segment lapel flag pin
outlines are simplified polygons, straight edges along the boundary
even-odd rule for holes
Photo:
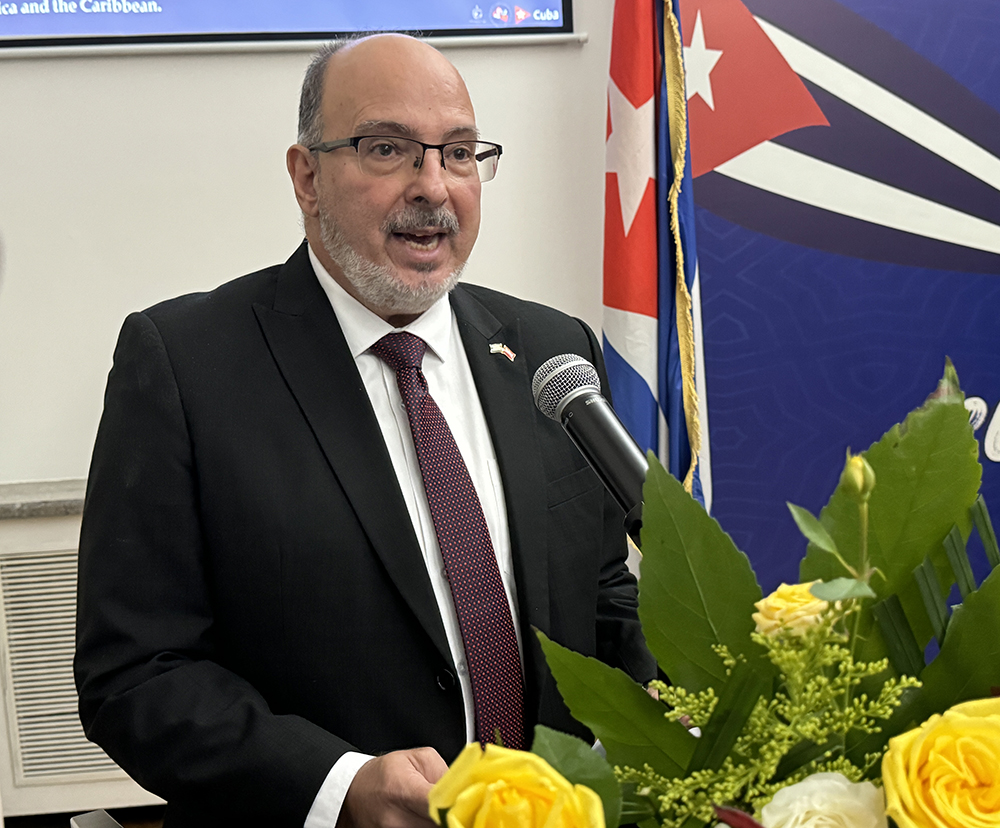
[[[507,357],[510,361],[514,361],[516,354],[506,345],[502,343],[491,343],[489,346],[491,354],[502,354]]]

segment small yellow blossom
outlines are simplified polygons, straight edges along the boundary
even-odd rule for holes
[[[887,812],[901,828],[983,828],[1000,826],[1000,698],[989,698],[957,704],[942,715],[934,714],[921,726],[892,739],[882,764],[883,783],[887,800]]]
[[[818,622],[829,606],[828,602],[817,598],[811,594],[810,587],[818,581],[792,585],[782,583],[777,590],[754,605],[759,610],[752,615],[758,633],[774,636],[786,632],[802,636],[807,630]]]
[[[840,486],[854,499],[860,503],[867,502],[875,485],[875,475],[871,466],[861,454],[851,455],[849,451],[840,480]]]
[[[605,828],[603,805],[599,796],[592,790],[582,785],[572,785],[540,756],[489,744],[483,751],[476,742],[466,746],[443,777],[435,785],[429,793],[430,817],[441,826],[441,811],[446,810],[447,828],[596,828]]]

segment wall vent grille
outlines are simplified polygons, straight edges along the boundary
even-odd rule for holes
[[[104,752],[86,739],[77,713],[77,696],[72,673],[77,573],[77,553],[72,550],[52,552],[17,554],[0,558],[0,593],[3,603],[3,618],[6,630],[6,685],[12,698],[11,723],[15,770],[19,782],[39,782],[66,777],[124,775]]]

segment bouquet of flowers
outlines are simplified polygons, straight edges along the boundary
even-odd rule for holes
[[[808,541],[799,582],[763,597],[748,559],[717,524],[651,456],[644,496],[639,612],[647,642],[670,684],[654,682],[658,700],[620,671],[566,649],[538,632],[546,658],[571,713],[600,739],[606,759],[581,740],[538,726],[531,754],[470,744],[430,795],[432,818],[453,828],[639,825],[643,828],[693,828],[721,824],[741,828],[881,828],[892,818],[901,828],[1000,826],[1000,573],[1000,551],[981,495],[978,449],[951,362],[929,400],[865,452],[848,456],[838,486],[818,517],[789,503],[793,518]],[[973,528],[979,535],[992,572],[977,586],[965,548]],[[955,585],[962,603],[947,604]]]

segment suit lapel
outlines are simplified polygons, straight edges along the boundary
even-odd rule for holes
[[[449,664],[451,655],[423,558],[380,430],[369,399],[337,319],[315,275],[304,243],[279,272],[273,308],[255,303],[254,310],[275,361],[315,435],[321,449],[351,503],[374,548],[400,593]]]
[[[546,490],[535,426],[535,413],[527,362],[524,356],[511,360],[502,353],[491,353],[490,344],[506,344],[515,355],[521,353],[521,340],[518,319],[505,325],[460,285],[450,296],[492,440],[503,482],[518,598],[521,631],[526,657],[535,651],[533,627],[549,630],[549,602],[546,527]]]

